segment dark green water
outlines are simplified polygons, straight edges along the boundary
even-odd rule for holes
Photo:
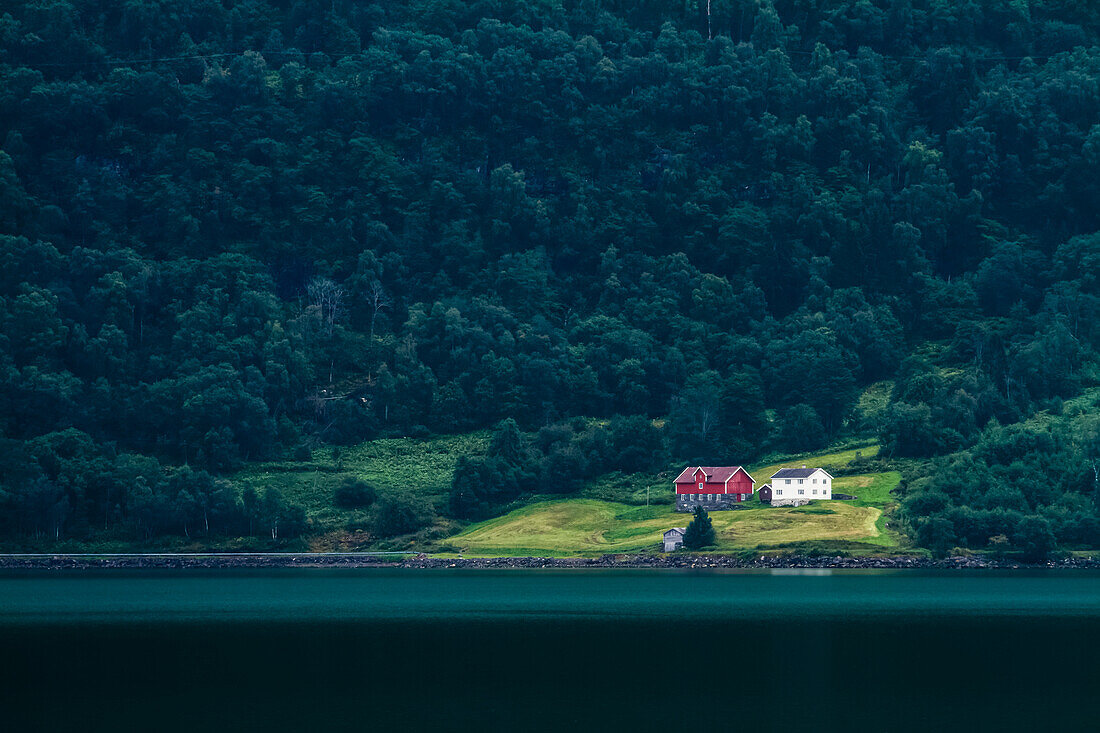
[[[100,572],[0,575],[0,708],[3,730],[159,731],[746,730],[878,731],[939,730],[1100,730],[1100,574],[1089,572],[848,572],[484,571],[291,570],[235,572]]]

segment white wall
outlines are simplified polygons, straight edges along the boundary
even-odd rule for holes
[[[771,479],[773,491],[773,500],[777,499],[786,500],[794,499],[801,500],[831,500],[832,480],[823,470],[818,469],[811,476],[804,479]],[[805,492],[799,495],[799,490]]]

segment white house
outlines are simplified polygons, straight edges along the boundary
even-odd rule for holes
[[[773,506],[799,506],[814,500],[830,500],[832,496],[832,487],[833,477],[822,468],[808,468],[804,466],[800,468],[782,468],[771,476],[771,502]]]
[[[666,531],[663,535],[663,552],[671,552],[676,550],[683,546],[683,538],[687,528],[675,527]]]

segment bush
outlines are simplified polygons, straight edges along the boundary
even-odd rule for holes
[[[586,467],[585,457],[574,447],[553,450],[545,459],[542,467],[543,471],[542,486],[548,491],[555,493],[574,493],[582,488]]]
[[[610,423],[613,451],[610,460],[614,467],[625,472],[633,472],[650,471],[661,465],[665,452],[660,431],[645,416],[615,416]]]
[[[917,532],[917,539],[919,544],[930,549],[934,557],[942,558],[947,556],[951,548],[955,546],[957,539],[954,523],[946,517],[935,515],[922,522],[919,526]]]
[[[1032,516],[1028,516],[1021,521],[1012,537],[1013,543],[1020,549],[1022,558],[1027,561],[1038,562],[1046,560],[1056,548],[1056,541],[1049,522],[1044,518]]]
[[[296,538],[304,534],[308,528],[308,522],[305,510],[302,506],[294,504],[286,506],[283,510],[279,519],[279,537],[287,539]]]
[[[334,492],[333,502],[336,507],[347,509],[357,509],[367,507],[374,503],[377,497],[377,492],[370,484],[354,476],[345,476]]]
[[[380,537],[391,537],[415,532],[429,523],[430,516],[420,503],[411,497],[404,495],[392,495],[384,497],[378,502],[372,524],[372,528],[375,534]]]
[[[293,451],[293,458],[297,461],[312,461],[312,453],[310,448],[304,444],[298,444]]]
[[[817,449],[823,447],[827,442],[826,432],[818,413],[812,406],[805,404],[798,404],[784,411],[782,415],[780,429],[780,439],[786,448],[794,452],[803,452]]]

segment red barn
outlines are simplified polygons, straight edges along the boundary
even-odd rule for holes
[[[677,511],[691,511],[698,505],[708,510],[729,508],[752,497],[754,480],[742,466],[723,467],[689,466],[674,480],[677,497]]]

